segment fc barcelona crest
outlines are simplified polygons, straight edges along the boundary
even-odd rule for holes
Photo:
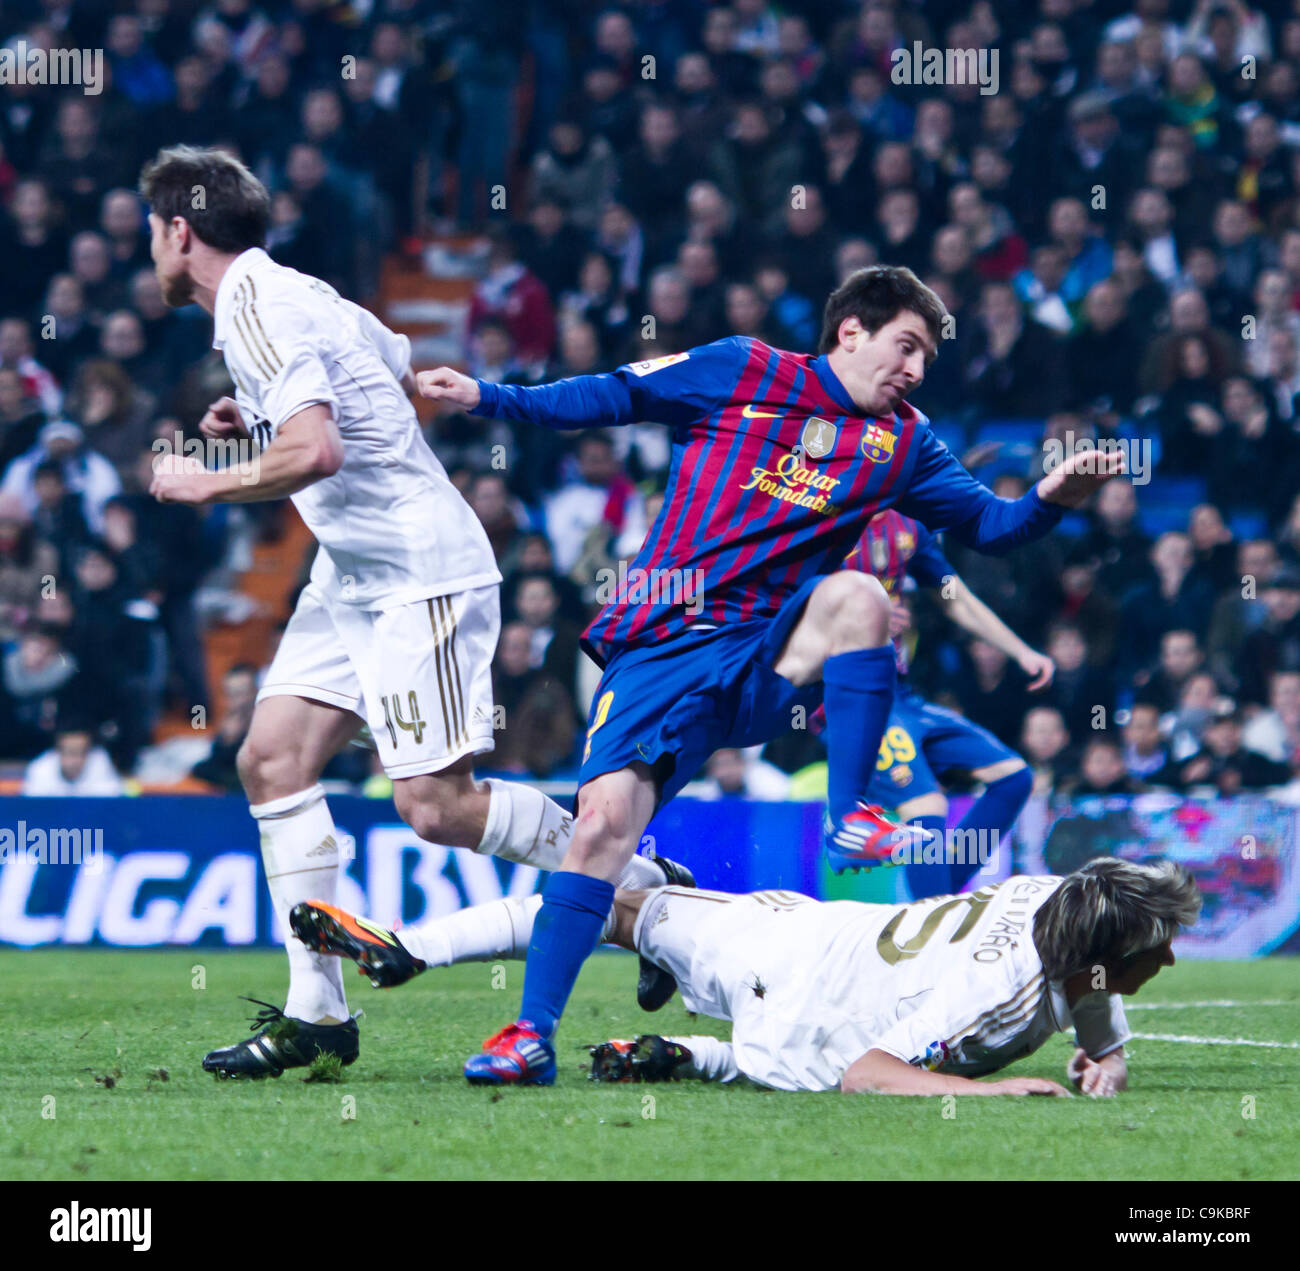
[[[874,462],[884,462],[892,459],[896,440],[894,434],[876,424],[869,424],[865,429],[861,444],[863,456]]]
[[[806,421],[800,439],[800,446],[809,459],[820,460],[832,453],[837,437],[837,426],[822,418],[812,417]]]

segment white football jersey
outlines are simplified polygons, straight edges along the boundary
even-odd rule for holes
[[[848,1067],[870,1049],[881,1049],[913,1065],[969,1078],[992,1072],[1037,1049],[1055,1033],[1073,1026],[1078,1044],[1096,1059],[1118,1048],[1129,1036],[1120,996],[1098,991],[1068,1007],[1061,983],[1047,980],[1032,939],[1033,916],[1062,880],[1052,876],[1016,876],[961,896],[937,897],[905,905],[817,902],[784,892],[758,893],[718,909],[728,911],[692,951],[689,974],[681,985],[687,1008],[732,1019],[736,1063],[748,1077],[780,1089],[832,1090]]]
[[[385,608],[501,582],[486,532],[422,436],[416,412],[399,383],[410,364],[410,342],[324,282],[276,263],[261,249],[249,249],[234,261],[219,284],[214,313],[214,346],[223,353],[246,424],[262,448],[273,445],[279,428],[294,414],[317,402],[330,407],[342,440],[344,461],[338,471],[290,497],[321,546],[310,576],[331,598],[367,609]]]

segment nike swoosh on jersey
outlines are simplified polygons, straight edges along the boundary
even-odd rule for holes
[[[777,413],[756,411],[751,405],[746,405],[742,410],[742,416],[749,419],[764,418],[778,418],[781,416]]]

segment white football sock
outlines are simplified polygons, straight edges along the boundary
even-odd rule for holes
[[[304,791],[249,808],[258,823],[262,854],[276,917],[284,934],[290,969],[290,983],[284,1011],[290,1017],[312,1023],[328,1018],[341,1022],[349,1018],[343,985],[342,962],[338,957],[310,952],[290,931],[288,915],[294,905],[308,899],[335,900],[340,861],[338,838],[322,787],[317,784]]]
[[[573,830],[573,817],[541,792],[525,784],[494,778],[486,778],[491,795],[483,838],[474,851],[547,871],[558,869],[568,849]]]
[[[692,1061],[678,1070],[682,1075],[693,1076],[704,1081],[731,1082],[741,1075],[736,1063],[732,1044],[707,1035],[675,1037],[666,1039],[686,1047],[691,1052]]]
[[[618,881],[618,887],[634,890],[649,890],[665,886],[668,882],[667,876],[659,865],[652,858],[634,855],[625,868]]]
[[[394,934],[407,951],[431,966],[446,966],[468,961],[526,960],[534,922],[544,900],[540,892],[527,897],[513,897],[468,908],[409,927],[404,927]],[[601,934],[600,942],[605,942],[613,930],[616,915],[612,909]]]
[[[486,777],[490,792],[489,808],[483,838],[474,851],[551,872],[560,868],[572,838],[574,818],[541,792],[521,783]],[[667,877],[653,860],[634,856],[618,879],[618,886],[633,889],[648,889],[666,885]]]

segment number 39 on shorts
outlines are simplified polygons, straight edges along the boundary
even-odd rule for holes
[[[877,770],[884,771],[897,762],[909,762],[916,757],[916,747],[908,732],[900,726],[896,725],[887,728],[881,741],[876,766]]]

